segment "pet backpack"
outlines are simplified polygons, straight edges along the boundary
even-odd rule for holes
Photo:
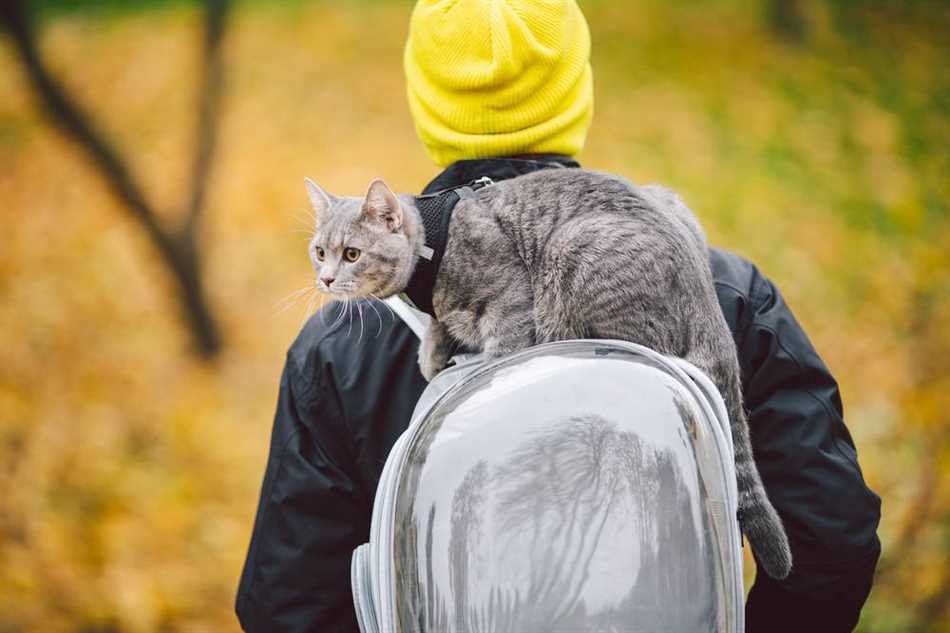
[[[356,611],[362,633],[560,633],[601,632],[740,633],[743,629],[742,560],[731,435],[723,401],[710,380],[691,364],[631,343],[611,340],[574,340],[543,344],[489,363],[474,357],[460,357],[429,384],[417,404],[411,422],[390,453],[377,488],[369,542],[353,551],[351,578]],[[388,304],[421,336],[426,316],[396,298]]]

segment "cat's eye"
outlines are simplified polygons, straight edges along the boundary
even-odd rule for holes
[[[323,261],[325,257],[325,252],[323,248],[318,246],[319,247],[315,247],[315,255],[317,260],[319,261]]]
[[[358,248],[349,247],[344,250],[344,258],[349,262],[355,262],[361,256],[361,252]]]

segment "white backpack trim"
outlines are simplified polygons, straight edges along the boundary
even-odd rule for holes
[[[393,295],[384,300],[384,301],[412,330],[421,341],[430,321],[431,317],[427,314],[411,306],[398,295]]]

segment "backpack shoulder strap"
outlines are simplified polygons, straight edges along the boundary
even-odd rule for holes
[[[462,186],[433,193],[414,197],[415,205],[421,218],[425,236],[423,251],[405,290],[405,294],[415,307],[428,314],[434,314],[432,303],[432,295],[436,278],[447,243],[449,226],[453,210],[460,200],[474,197],[475,191],[495,183],[490,178],[483,177]]]
[[[383,300],[393,311],[397,315],[405,322],[421,341],[427,328],[431,317],[427,314],[411,306],[405,301],[397,295],[395,295]]]

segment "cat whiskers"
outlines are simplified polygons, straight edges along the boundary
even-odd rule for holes
[[[360,320],[360,335],[358,339],[358,343],[361,342],[364,332],[364,323],[362,311],[362,305],[363,301],[359,301],[356,305]]]
[[[349,326],[347,332],[347,338],[349,337],[352,331],[353,320],[352,317],[352,302],[347,296],[346,303],[347,309],[347,313],[349,320]]]
[[[338,324],[341,323],[344,317],[347,313],[347,308],[349,304],[349,297],[344,297],[341,302],[339,300],[335,303],[341,303],[340,307],[339,312],[337,316],[334,320],[329,327],[332,329]]]
[[[315,233],[312,229],[291,229],[291,233],[305,234],[304,241],[309,243],[314,237]]]
[[[290,293],[282,299],[275,303],[274,308],[277,312],[277,314],[281,314],[298,302],[302,298],[307,297],[308,293],[312,293],[318,290],[316,284],[310,284]]]
[[[321,298],[321,302],[317,309],[320,310],[320,315],[322,326],[331,328],[334,326],[341,320],[341,315],[339,314],[328,327],[326,319],[326,312],[330,310],[323,310],[324,306],[329,303],[331,307],[340,302],[345,300],[345,296],[342,300],[329,293],[321,288],[317,287],[320,289]]]
[[[314,308],[314,305],[317,300],[319,295],[315,293],[310,296],[302,321],[301,319],[300,329],[302,329],[308,320]]]
[[[275,316],[281,314],[297,304],[303,299],[307,299],[307,304],[300,325],[301,329],[314,311],[315,303],[320,299],[320,305],[315,307],[318,309],[323,307],[323,296],[318,287],[315,283],[303,287],[290,293],[282,299],[274,304]]]
[[[389,311],[391,316],[392,321],[395,322],[396,316],[391,306],[385,301],[381,299],[373,293],[368,293],[368,296],[383,304]]]
[[[369,296],[376,301],[371,300],[367,302],[368,304],[373,310],[376,313],[378,325],[378,331],[374,338],[378,338],[382,331],[382,318],[379,312],[375,306],[375,302],[380,300],[376,296],[369,292]]]
[[[310,209],[304,209],[304,214],[302,217],[300,208],[293,212],[293,218],[312,230],[317,224],[317,218],[315,212]]]
[[[314,288],[305,288],[291,294],[295,296],[309,290],[321,290],[313,298],[319,296],[323,298],[329,297],[333,299],[333,303],[338,304],[338,311],[332,322],[327,326],[325,316],[325,310],[321,310],[320,314],[323,325],[332,329],[341,323],[345,318],[349,321],[346,336],[348,337],[353,333],[354,317],[354,307],[360,323],[360,331],[358,342],[362,340],[366,327],[362,308],[364,303],[360,296],[351,294],[347,291],[355,289],[355,285],[351,282],[347,284],[342,284],[339,289],[335,286],[336,293],[328,294],[315,285]],[[382,333],[382,316],[372,301],[365,301],[376,314],[378,327],[376,338]],[[393,311],[389,308],[391,315],[395,318]],[[312,301],[308,312],[312,310]],[[378,301],[378,297],[372,296]],[[323,302],[319,307],[323,308]]]

